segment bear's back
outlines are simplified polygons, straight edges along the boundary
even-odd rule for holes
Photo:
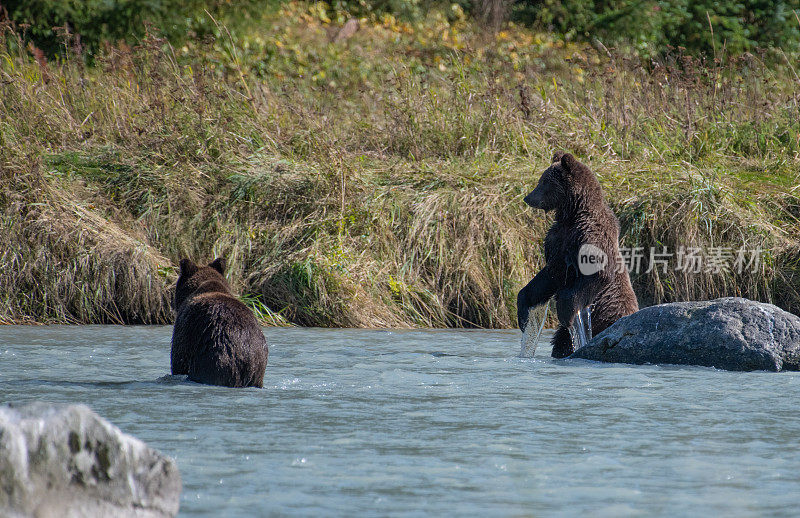
[[[203,383],[235,387],[254,386],[261,387],[268,357],[268,349],[265,337],[256,318],[249,308],[229,293],[220,291],[203,291],[187,298],[178,309],[173,333],[172,352],[172,374],[186,374],[191,380]]]
[[[603,200],[597,204],[589,207],[584,207],[580,210],[562,219],[556,219],[545,237],[545,257],[548,263],[557,267],[556,263],[565,262],[560,266],[565,268],[570,259],[577,259],[577,255],[581,245],[588,243],[600,248],[609,258],[611,266],[615,266],[619,257],[619,224],[618,220],[610,208]]]

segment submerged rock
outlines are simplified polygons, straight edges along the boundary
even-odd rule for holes
[[[800,318],[773,305],[740,298],[723,298],[709,301],[672,303],[648,307],[619,320],[594,338],[588,345],[577,350],[571,357],[607,362],[642,364],[676,364],[706,366],[735,371],[766,370],[770,371],[797,370],[800,366]]]
[[[0,516],[48,518],[53,517],[137,517],[158,518],[174,516],[178,511],[182,484],[176,464],[141,441],[124,433],[84,405],[56,405],[34,403],[18,407],[0,406]]]

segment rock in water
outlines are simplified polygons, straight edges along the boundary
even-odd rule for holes
[[[84,405],[56,405],[34,403],[23,406],[0,406],[0,516],[49,518],[94,517],[154,518],[171,517],[177,514],[182,486],[179,472],[174,462],[137,439],[124,433]]]
[[[671,303],[648,307],[621,319],[594,338],[588,345],[577,350],[571,357],[608,362],[640,364],[675,364],[705,366],[737,371],[767,370],[772,371],[790,370],[797,371],[800,366],[800,318],[773,305],[740,298],[722,298],[710,301]]]

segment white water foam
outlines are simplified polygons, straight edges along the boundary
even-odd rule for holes
[[[587,345],[592,338],[591,319],[591,311],[590,307],[586,307],[577,313],[576,317],[570,329],[570,333],[574,342],[575,342],[578,348]]]
[[[521,348],[518,356],[521,358],[533,358],[537,345],[545,324],[549,303],[529,310],[529,317],[521,339]]]

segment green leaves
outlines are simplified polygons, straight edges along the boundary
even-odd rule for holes
[[[685,48],[690,54],[712,54],[723,50],[728,53],[737,54],[760,47],[781,47],[788,51],[800,51],[800,29],[792,11],[800,9],[800,0],[777,1],[761,0],[644,0],[633,2],[617,0],[574,0],[534,2],[527,0],[516,0],[512,10],[512,20],[543,28],[551,28],[560,33],[567,39],[587,39],[595,37],[608,44],[629,43],[646,55],[662,55],[669,46]]]

